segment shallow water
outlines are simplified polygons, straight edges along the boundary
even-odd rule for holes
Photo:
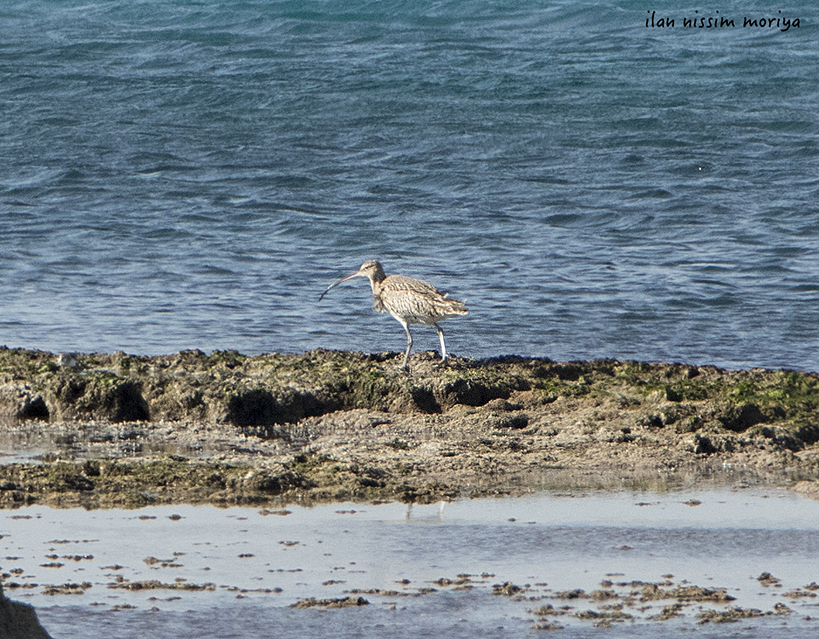
[[[0,166],[0,343],[59,351],[124,351],[154,355],[188,348],[297,351],[321,347],[370,351],[403,350],[402,328],[389,317],[373,317],[365,281],[357,280],[317,303],[322,289],[369,257],[381,258],[387,270],[428,279],[468,301],[470,316],[446,323],[449,351],[472,358],[516,353],[564,360],[609,357],[819,370],[819,197],[817,3],[798,0],[781,9],[781,16],[801,20],[800,28],[685,30],[678,23],[695,12],[661,0],[650,7],[678,19],[674,30],[645,28],[646,6],[631,2],[436,2],[289,1],[28,0],[4,3],[0,13]],[[780,17],[780,7],[726,0],[717,9],[723,17]],[[438,348],[434,330],[417,329],[416,349]]]
[[[0,513],[4,573],[17,569],[5,582],[9,597],[35,605],[44,625],[54,637],[141,637],[147,633],[178,637],[275,636],[270,628],[286,628],[299,637],[362,636],[429,636],[446,631],[447,636],[511,637],[528,635],[537,621],[531,610],[545,604],[574,606],[570,615],[548,618],[563,625],[565,636],[579,637],[601,631],[572,613],[600,607],[590,599],[556,600],[556,592],[580,588],[591,593],[607,578],[622,595],[629,589],[618,584],[636,580],[727,589],[737,606],[769,612],[780,602],[794,610],[790,615],[745,619],[736,624],[698,625],[696,613],[715,606],[695,603],[683,608],[682,617],[666,622],[647,620],[671,600],[623,608],[636,619],[613,624],[612,635],[655,636],[658,631],[705,637],[728,637],[741,628],[744,636],[816,636],[819,608],[814,597],[788,598],[783,594],[819,581],[819,504],[782,491],[741,490],[689,493],[622,493],[464,501],[428,506],[345,504],[311,508],[287,507],[288,514],[251,509],[178,506],[125,511],[56,510],[34,507]],[[289,608],[302,597],[345,598],[353,589],[397,591],[386,595],[363,594],[370,606],[333,610]],[[194,592],[163,589],[132,592],[108,588],[119,577],[132,581],[157,580],[163,583],[215,584],[212,591]],[[44,595],[44,586],[86,582],[92,584],[82,595]],[[493,594],[493,586],[507,582],[526,588],[523,600]],[[470,574],[470,590],[434,582]],[[782,580],[780,586],[764,586],[756,579],[765,571]],[[10,582],[40,584],[35,588],[8,588]]]

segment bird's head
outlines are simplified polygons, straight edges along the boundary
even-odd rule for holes
[[[361,266],[359,270],[345,277],[330,285],[320,296],[319,301],[334,287],[346,281],[356,277],[367,277],[371,283],[375,282],[377,283],[383,281],[385,277],[382,265],[376,260],[367,260]]]
[[[385,277],[382,265],[376,260],[366,260],[361,266],[357,272],[348,277],[362,276],[367,277],[371,280],[378,282],[386,278]]]

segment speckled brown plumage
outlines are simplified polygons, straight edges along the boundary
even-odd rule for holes
[[[407,334],[407,347],[402,367],[407,368],[412,339],[409,328],[409,324],[423,324],[435,326],[438,333],[441,346],[442,361],[446,360],[447,356],[442,329],[437,324],[440,320],[467,314],[468,310],[463,302],[449,297],[428,282],[400,275],[386,276],[380,263],[374,259],[364,262],[358,271],[330,285],[323,293],[321,298],[332,288],[343,282],[356,277],[367,277],[370,281],[374,299],[374,309],[379,312],[387,312],[402,324]]]

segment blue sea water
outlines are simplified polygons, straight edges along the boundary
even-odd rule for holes
[[[326,286],[370,258],[380,258],[387,271],[422,277],[468,302],[470,315],[444,323],[449,351],[474,358],[511,353],[560,359],[623,358],[819,370],[819,7],[804,0],[778,5],[730,0],[712,4],[658,2],[318,0],[29,0],[4,2],[0,11],[0,344],[63,351],[114,351],[156,355],[190,348],[296,352],[320,347],[372,351],[403,350],[403,329],[388,316],[373,316],[366,280],[354,280],[317,301]],[[720,15],[736,25],[710,29],[683,26],[683,20]],[[415,328],[416,349],[438,348],[434,329]],[[780,19],[780,26],[743,26],[744,17]],[[674,27],[645,26],[654,19],[674,18]]]

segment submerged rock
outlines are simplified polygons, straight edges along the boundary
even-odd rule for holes
[[[369,601],[359,596],[350,596],[343,598],[334,598],[322,599],[310,598],[302,599],[290,606],[290,608],[295,608],[299,609],[308,608],[336,608],[359,607],[369,605]]]

